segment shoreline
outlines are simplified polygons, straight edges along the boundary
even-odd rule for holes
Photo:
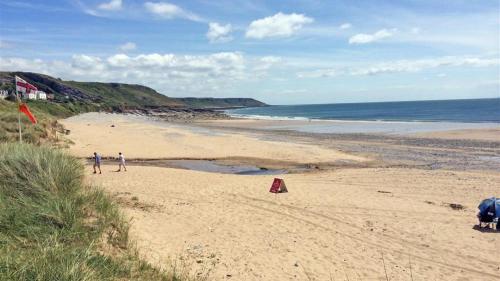
[[[274,121],[293,121],[330,122],[337,122],[341,123],[344,122],[349,123],[347,122],[374,123],[380,123],[378,122],[387,123],[449,123],[478,124],[489,124],[500,125],[500,122],[496,122],[492,120],[488,121],[480,121],[472,122],[456,121],[447,119],[437,120],[421,120],[417,119],[411,120],[404,120],[382,119],[341,119],[319,118],[315,118],[296,116],[295,117],[291,116],[254,115],[250,114],[233,114],[226,111],[231,109],[221,109],[216,111],[222,112],[227,115],[232,119],[251,120]]]
[[[313,133],[330,133],[347,134],[351,133],[364,134],[378,134],[405,135],[420,134],[456,130],[481,130],[496,129],[500,131],[500,123],[488,122],[468,122],[434,121],[396,121],[374,120],[345,120],[296,118],[265,118],[261,119],[250,116],[241,118],[229,115],[231,117],[226,119],[228,123],[233,123],[235,129],[243,126],[250,127],[255,124],[253,127],[258,127],[269,130],[286,130]],[[210,121],[220,122],[222,120],[207,120],[199,119],[194,122],[201,123],[205,121],[210,124]],[[500,132],[498,135],[500,140]]]

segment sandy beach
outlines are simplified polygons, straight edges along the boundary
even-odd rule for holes
[[[120,149],[130,158],[170,158],[203,159],[235,157],[243,157],[298,162],[326,162],[338,160],[367,161],[367,159],[332,150],[326,149],[313,145],[309,145],[261,140],[237,133],[221,133],[211,130],[196,129],[183,127],[182,125],[164,122],[154,122],[145,117],[129,115],[104,114],[90,113],[70,118],[62,122],[71,132],[70,139],[75,143],[71,148],[72,153],[81,157],[90,157],[94,150],[98,151],[104,156],[116,156]]]
[[[477,130],[458,133],[443,132],[432,135],[403,137],[344,135],[312,135],[306,133],[259,131],[258,121],[218,121],[192,126],[151,120],[141,116],[90,113],[63,120],[64,126],[71,131],[66,137],[72,141],[69,152],[79,157],[89,157],[96,150],[106,157],[116,157],[120,150],[127,159],[214,159],[287,169],[292,166],[310,167],[303,171],[277,175],[285,180],[289,193],[272,194],[268,191],[275,175],[238,175],[139,165],[131,160],[127,172],[114,172],[118,165],[103,165],[103,175],[92,175],[89,165],[87,182],[101,186],[116,198],[131,221],[131,234],[142,256],[156,265],[167,266],[173,262],[189,267],[193,274],[208,274],[210,280],[500,280],[500,233],[475,228],[477,205],[483,198],[500,195],[500,164],[496,165],[500,152],[500,144],[494,136],[498,131]]]

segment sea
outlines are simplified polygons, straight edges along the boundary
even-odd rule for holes
[[[500,97],[491,99],[444,100],[428,101],[377,102],[365,103],[312,104],[300,105],[274,105],[263,107],[232,109],[225,112],[229,115],[240,118],[289,121],[308,121],[306,122],[290,122],[274,123],[263,129],[294,130],[319,133],[413,133],[461,129],[500,128]]]

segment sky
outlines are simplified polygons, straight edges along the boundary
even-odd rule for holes
[[[133,83],[148,86],[167,96],[180,97],[250,97],[272,104],[302,104],[451,99],[500,97],[500,2],[496,0],[468,1],[402,0],[398,1],[364,0],[323,1],[317,0],[194,0],[190,1],[136,0],[0,0],[0,71],[29,71],[47,74],[66,80]]]

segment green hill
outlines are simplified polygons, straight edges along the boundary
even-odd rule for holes
[[[203,109],[224,108],[250,107],[265,106],[266,104],[256,100],[248,98],[171,98],[159,93],[153,89],[145,86],[133,84],[66,81],[42,74],[27,72],[0,72],[0,89],[5,89],[10,92],[14,91],[14,78],[16,75],[35,85],[38,89],[54,95],[54,102],[67,104],[78,107],[83,107],[87,109],[99,110],[120,111],[124,109],[167,108],[177,109],[180,108],[199,108]]]
[[[122,108],[163,107],[185,107],[185,104],[181,102],[163,95],[150,88],[144,86],[131,84],[65,81],[47,75],[25,72],[0,72],[0,89],[14,90],[14,76],[16,75],[35,85],[38,89],[54,95],[54,101],[60,103],[72,103],[90,105],[105,110],[110,110]]]
[[[63,129],[56,121],[61,118],[65,118],[82,113],[96,111],[121,112],[130,112],[148,114],[159,114],[165,119],[185,120],[197,118],[224,118],[223,114],[213,111],[213,109],[266,106],[266,104],[250,98],[173,98],[165,96],[146,86],[132,84],[66,81],[46,75],[27,72],[0,72],[0,90],[7,90],[12,94],[15,89],[15,75],[20,77],[53,97],[50,101],[29,100],[27,103],[37,118],[39,123],[33,126],[29,125],[26,118],[22,118],[24,130],[25,141],[30,143],[57,142],[57,133],[64,133]],[[0,142],[10,142],[18,138],[17,111],[17,105],[13,102],[0,100]]]

